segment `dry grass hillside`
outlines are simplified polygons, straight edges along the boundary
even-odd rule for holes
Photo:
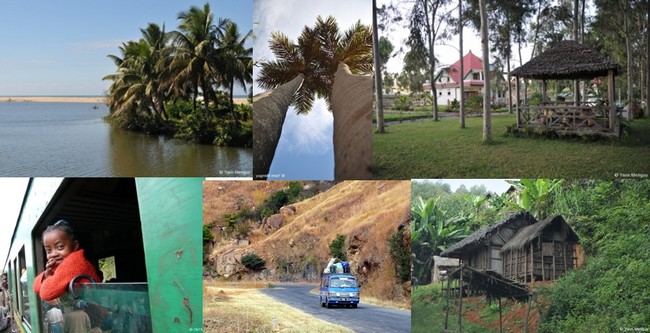
[[[389,253],[388,239],[402,227],[406,232],[401,245],[410,250],[410,238],[408,225],[410,218],[410,181],[348,181],[338,183],[328,190],[303,201],[290,205],[292,210],[287,209],[269,218],[280,221],[270,229],[251,221],[252,229],[243,237],[235,239],[217,237],[206,265],[206,271],[215,277],[232,279],[282,281],[317,281],[329,258],[329,245],[338,234],[346,236],[345,249],[352,271],[362,283],[363,293],[366,297],[409,303],[410,297],[410,282],[400,283],[396,275],[394,262]],[[256,182],[237,182],[224,185],[220,181],[221,191],[205,191],[205,200],[212,203],[205,205],[205,220],[218,222],[220,215],[236,213],[232,204],[234,196],[243,196],[250,210],[252,204],[259,205],[264,199],[260,192],[271,194],[274,190]],[[265,261],[265,267],[257,271],[248,270],[241,263],[241,257],[248,253],[255,253]],[[268,182],[278,190],[284,186],[279,182]]]

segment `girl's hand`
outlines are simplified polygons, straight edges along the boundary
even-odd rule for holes
[[[50,259],[46,264],[44,277],[46,278],[53,275],[55,270],[58,267],[59,263],[58,261],[54,259]]]

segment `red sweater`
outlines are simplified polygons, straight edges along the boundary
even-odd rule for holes
[[[75,276],[83,274],[88,275],[94,278],[96,282],[102,282],[91,263],[85,258],[83,248],[69,254],[60,264],[55,270],[54,274],[43,280],[44,271],[36,277],[33,288],[36,294],[40,296],[43,301],[50,301],[59,297],[67,292],[69,283]],[[79,281],[86,281],[82,279]]]

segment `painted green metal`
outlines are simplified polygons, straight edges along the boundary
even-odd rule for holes
[[[151,309],[153,332],[201,332],[203,325],[202,302],[202,178],[137,178],[136,183],[139,207],[142,224],[146,261],[147,277],[149,285],[149,298]]]

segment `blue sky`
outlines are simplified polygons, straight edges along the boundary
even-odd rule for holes
[[[296,115],[295,109],[289,108],[282,133],[270,171],[270,179],[334,179],[334,164],[332,134],[333,130],[333,118],[322,100],[317,100],[309,115]],[[340,30],[346,30],[358,20],[367,25],[372,24],[372,2],[367,0],[343,0],[331,1],[309,0],[254,0],[254,31],[257,38],[254,45],[254,57],[255,61],[270,60],[274,57],[268,46],[271,32],[281,31],[295,42],[305,25],[311,26],[315,24],[317,16],[334,16],[337,20]],[[254,95],[265,91],[254,85]],[[256,66],[253,71],[255,80],[260,69]]]
[[[109,85],[110,81],[101,81],[102,77],[115,71],[115,67],[108,54],[120,55],[118,48],[123,42],[140,39],[140,29],[151,22],[166,26],[167,31],[177,29],[177,13],[188,10],[192,5],[202,7],[207,1],[136,0],[94,1],[68,0],[64,1],[39,1],[37,6],[31,1],[3,1],[0,5],[0,42],[2,49],[0,56],[0,96],[21,95],[102,95]],[[236,22],[243,34],[252,28],[252,0],[209,0],[216,21],[220,17],[229,18]],[[235,91],[235,95],[244,94],[241,88]]]

